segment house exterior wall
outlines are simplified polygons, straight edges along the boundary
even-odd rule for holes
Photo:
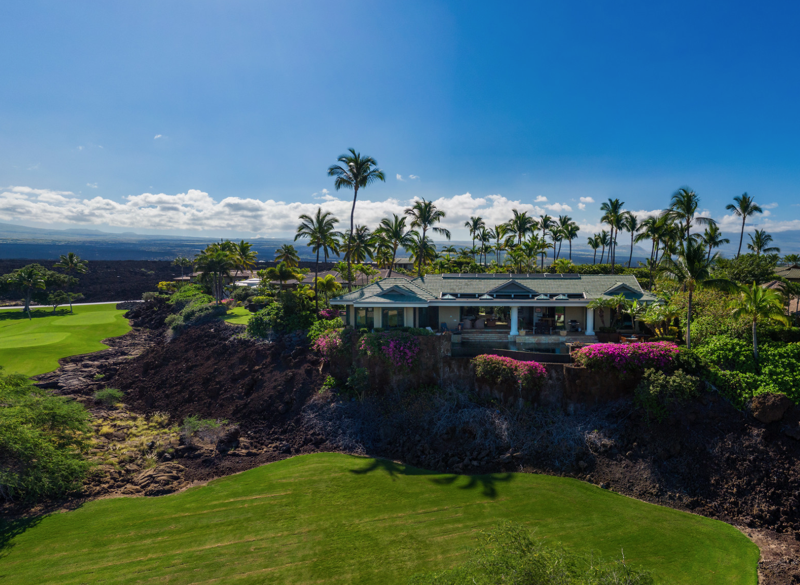
[[[409,327],[415,326],[414,319],[414,307],[406,307],[404,311],[404,326]]]
[[[446,323],[449,329],[454,330],[458,325],[460,318],[460,308],[456,306],[451,307],[439,307],[439,323]]]
[[[585,307],[577,307],[567,306],[565,309],[565,320],[568,325],[571,320],[576,320],[584,331],[586,327],[586,311]]]

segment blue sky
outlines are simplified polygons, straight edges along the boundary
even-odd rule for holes
[[[388,179],[364,192],[359,219],[369,224],[418,196],[441,201],[454,228],[473,212],[499,223],[515,207],[556,215],[567,212],[589,232],[596,226],[600,201],[619,196],[630,210],[646,212],[662,208],[675,188],[688,184],[700,194],[704,208],[727,227],[723,206],[745,190],[770,208],[759,222],[775,233],[800,229],[800,78],[797,65],[800,37],[794,29],[800,9],[794,3],[688,3],[508,2],[28,2],[0,3],[0,21],[5,23],[0,64],[0,222],[169,233],[281,235],[291,230],[297,215],[322,203],[345,219],[349,193],[336,193],[324,170],[350,145],[377,158]]]

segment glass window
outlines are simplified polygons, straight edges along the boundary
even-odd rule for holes
[[[374,308],[356,308],[356,328],[359,329],[365,328],[371,331],[374,327]]]
[[[425,307],[423,308],[418,308],[417,326],[421,328],[430,327],[437,331],[440,325],[438,322],[438,307]]]
[[[564,329],[565,325],[565,307],[555,307],[555,327]]]
[[[388,329],[404,327],[404,308],[394,309],[388,309],[384,308],[382,311],[382,329]]]

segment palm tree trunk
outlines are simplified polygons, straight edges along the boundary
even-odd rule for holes
[[[572,243],[571,245],[572,240],[570,238],[569,243],[569,259],[571,262],[572,248]]]
[[[596,263],[596,248],[594,248],[593,265],[597,264]]]
[[[692,300],[693,291],[691,287],[689,290],[688,302],[687,323],[686,333],[687,349],[691,349],[691,335],[690,324],[691,320]]]
[[[600,264],[604,263],[603,262],[605,251],[605,245],[603,245],[602,248],[601,253],[601,257]],[[596,255],[596,250],[595,253]]]
[[[319,312],[318,299],[318,275],[319,253],[319,247],[316,252],[315,269],[314,291],[315,293],[315,306],[317,313]]]
[[[392,275],[393,268],[396,258],[397,246],[396,244],[393,248],[393,252],[391,264],[389,268],[389,271],[387,277],[391,277]]]
[[[358,185],[354,185],[354,196],[350,219],[351,219],[350,232],[348,243],[352,249],[352,243],[354,227],[354,212],[356,204],[358,188]],[[347,264],[348,272],[347,276],[348,280],[348,292],[352,292],[351,273],[351,259],[350,254],[351,253],[347,252]]]
[[[632,230],[631,235],[631,246],[628,264],[628,268],[632,267],[631,266],[633,249],[634,245],[634,233]]]
[[[740,242],[737,253],[737,259],[740,255],[743,239],[743,234],[745,226],[746,218],[745,214],[744,216],[743,214],[743,219],[741,231],[740,236]]]

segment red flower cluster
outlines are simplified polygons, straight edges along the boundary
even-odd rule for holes
[[[475,366],[477,377],[496,383],[504,383],[515,382],[522,388],[536,390],[542,386],[547,374],[545,367],[535,361],[522,361],[507,357],[488,354],[475,357],[472,361]]]
[[[595,344],[579,349],[572,354],[576,362],[589,369],[602,370],[615,369],[624,374],[642,372],[646,369],[651,368],[662,369],[672,364],[679,351],[677,346],[668,342],[653,342],[649,343],[615,344],[607,343]]]

